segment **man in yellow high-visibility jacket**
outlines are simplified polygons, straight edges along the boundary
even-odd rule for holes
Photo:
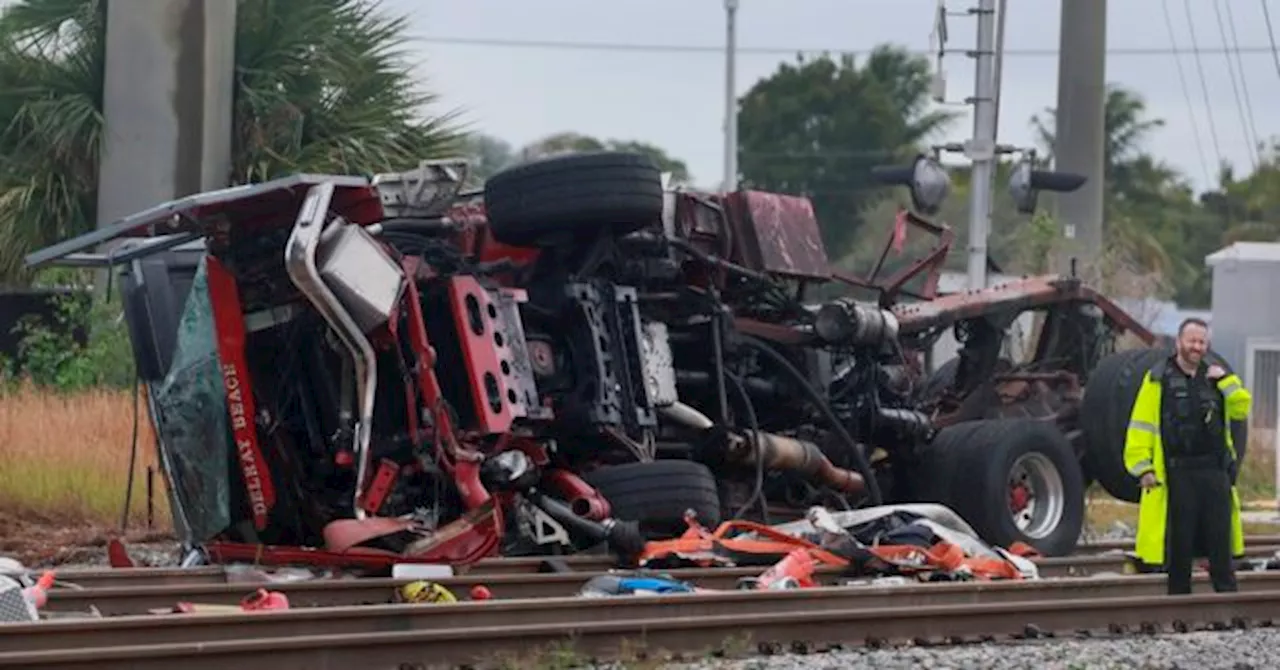
[[[1210,562],[1211,581],[1216,592],[1237,590],[1232,557],[1243,555],[1244,545],[1239,499],[1233,483],[1239,468],[1228,422],[1247,419],[1252,399],[1238,376],[1204,360],[1208,349],[1208,326],[1203,320],[1191,318],[1180,324],[1174,354],[1156,365],[1145,375],[1135,401],[1128,426],[1124,454],[1125,468],[1142,486],[1136,546],[1137,557],[1146,565],[1167,567],[1169,594],[1190,594],[1192,561],[1197,539],[1201,539]]]

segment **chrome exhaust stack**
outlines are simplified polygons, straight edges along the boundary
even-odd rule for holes
[[[369,465],[369,451],[377,381],[375,352],[366,334],[388,321],[403,292],[405,275],[402,270],[366,230],[329,213],[336,187],[332,182],[312,187],[303,203],[285,249],[285,265],[291,280],[324,318],[349,352],[355,380],[357,415],[353,433],[353,450],[358,464],[353,503],[355,518],[364,519],[367,515],[361,506]]]

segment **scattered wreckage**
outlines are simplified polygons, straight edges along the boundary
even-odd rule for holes
[[[689,528],[678,538],[649,542],[634,568],[583,572],[577,594],[582,597],[714,592],[728,589],[761,591],[812,588],[823,584],[884,586],[947,581],[1035,580],[1040,577],[1032,548],[1022,545],[1009,550],[988,545],[955,512],[936,504],[885,505],[835,513],[819,506],[809,509],[804,519],[774,527],[747,520],[726,521],[712,531],[689,519]],[[287,585],[312,581],[341,581],[360,570],[308,567],[267,567],[245,562],[224,566],[227,584],[238,585],[243,595],[236,604],[193,593],[191,601],[178,596],[172,605],[146,609],[153,615],[250,612],[291,609]],[[14,561],[0,557],[0,624],[52,618],[73,619],[121,615],[109,605],[84,609],[46,608],[49,590],[94,588],[80,580],[77,571],[32,571]],[[473,582],[464,592],[446,579],[454,574],[448,565],[399,564],[386,588],[385,603],[445,603],[512,598],[511,583]],[[680,567],[754,566],[759,572],[754,576],[741,576],[730,586],[704,587],[682,578]],[[569,568],[550,556],[542,567],[554,571]],[[314,598],[304,597],[300,607],[314,606]],[[558,576],[535,574],[529,580]],[[485,571],[470,575],[483,580]]]
[[[1113,304],[1071,277],[1032,278],[984,291],[936,297],[937,274],[951,242],[950,230],[909,213],[902,220],[940,236],[934,251],[888,281],[844,276],[831,270],[809,199],[757,191],[711,194],[668,188],[651,160],[628,152],[562,155],[520,165],[491,177],[482,190],[466,190],[466,162],[424,162],[416,170],[372,177],[300,175],[184,197],[27,256],[27,264],[124,265],[122,295],[139,374],[145,383],[176,528],[195,560],[388,568],[405,562],[465,564],[493,555],[561,554],[606,548],[633,564],[658,544],[731,519],[755,521],[757,531],[817,506],[843,511],[901,502],[943,502],[1000,548],[1023,543],[1048,556],[1068,553],[1081,533],[1084,488],[1077,409],[1082,381],[1121,331],[1145,332]],[[1044,312],[1034,357],[1014,365],[1001,358],[1003,332],[1026,309]],[[925,380],[923,354],[949,328],[964,345],[960,356]],[[813,288],[839,281],[876,291],[874,300],[810,300]],[[107,255],[92,252],[100,244],[123,241]]]

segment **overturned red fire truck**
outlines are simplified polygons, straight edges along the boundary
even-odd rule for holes
[[[1083,382],[1123,331],[1151,336],[1109,301],[1070,277],[1044,277],[959,296],[935,296],[937,272],[950,244],[950,231],[913,214],[903,219],[940,237],[933,252],[887,281],[832,272],[811,204],[803,197],[753,191],[703,193],[668,187],[650,159],[628,152],[563,155],[514,166],[468,191],[466,162],[426,161],[415,170],[373,177],[300,175],[184,197],[28,256],[28,264],[121,265],[123,295],[139,376],[145,381],[176,526],[186,543],[214,561],[302,562],[383,567],[409,561],[466,564],[491,555],[558,554],[605,547],[622,556],[637,556],[647,541],[681,534],[689,511],[706,527],[734,517],[766,522],[796,518],[812,506],[849,509],[901,501],[936,501],[951,506],[994,545],[1024,542],[1047,554],[1067,553],[1078,539],[1083,516],[1084,452],[1077,410]],[[1044,312],[1037,349],[1027,362],[1002,359],[1002,339],[1012,319],[1025,310]],[[960,335],[962,355],[926,380],[922,354],[948,329]],[[812,290],[834,282],[873,288],[875,298],[813,300]],[[105,256],[94,248],[125,239]]]

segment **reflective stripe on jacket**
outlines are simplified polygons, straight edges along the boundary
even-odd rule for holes
[[[1163,565],[1165,558],[1165,536],[1167,516],[1167,486],[1163,485],[1167,480],[1160,426],[1162,387],[1149,371],[1145,374],[1135,401],[1126,433],[1123,464],[1130,475],[1138,478],[1151,471],[1160,485],[1141,493],[1135,552],[1142,562],[1151,565]],[[1236,455],[1229,425],[1232,420],[1247,420],[1251,405],[1251,396],[1237,375],[1227,374],[1217,381],[1216,385],[1223,395],[1226,446],[1234,463]],[[1244,553],[1244,538],[1240,512],[1240,503],[1236,487],[1232,485],[1232,554],[1238,557]]]

